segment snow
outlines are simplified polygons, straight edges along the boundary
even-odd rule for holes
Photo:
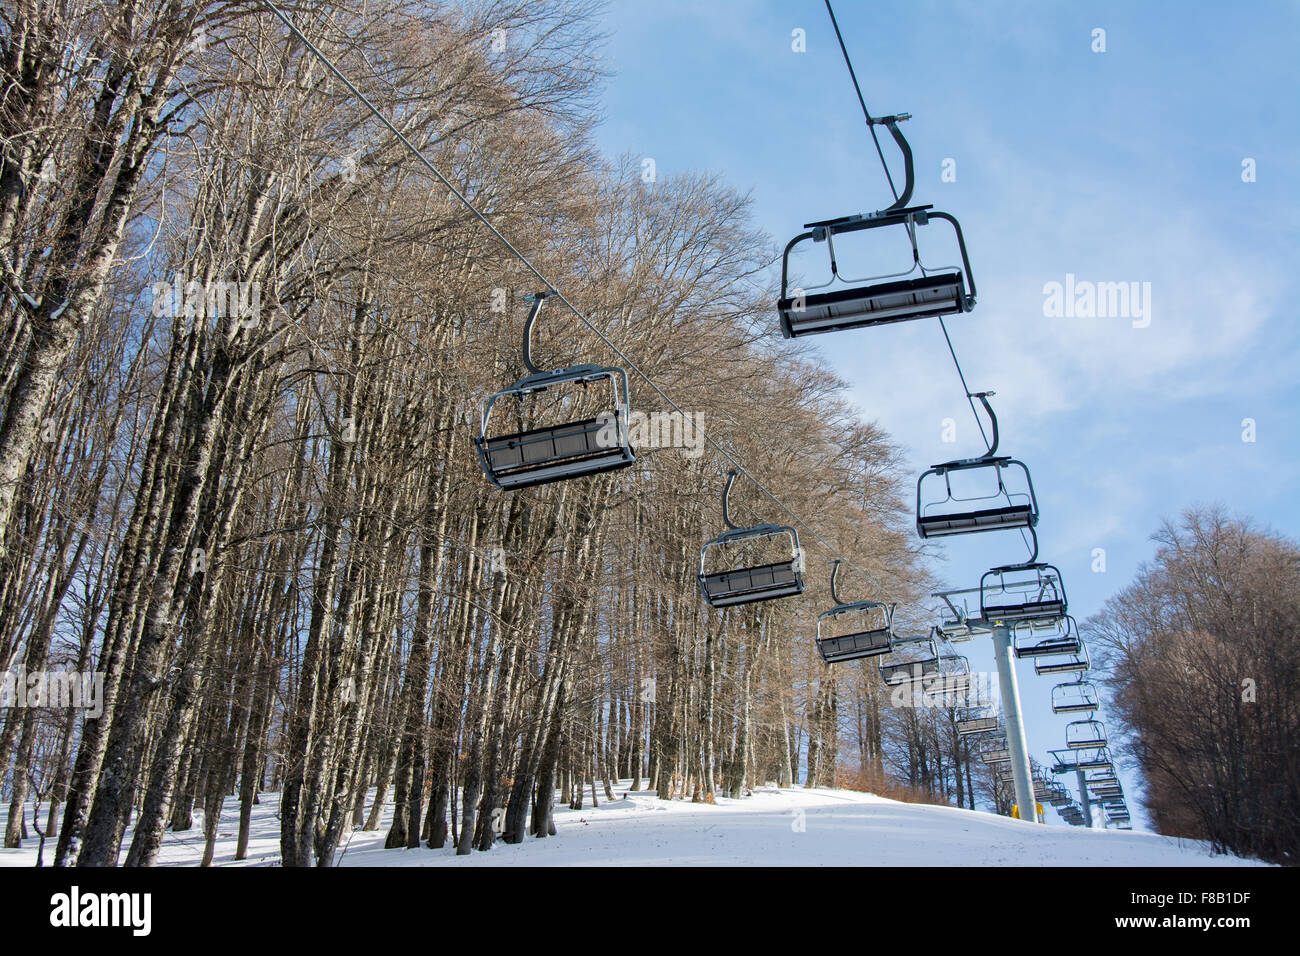
[[[628,792],[626,780],[615,792],[618,799],[591,807],[589,791],[583,811],[556,806],[557,836],[512,846],[498,842],[492,850],[458,858],[452,849],[383,849],[392,803],[378,831],[355,831],[342,847],[342,866],[802,866],[1067,865],[1115,867],[1260,865],[1253,861],[1211,854],[1207,844],[1136,831],[1108,831],[1026,823],[978,811],[902,803],[864,793],[833,789],[763,788],[744,799],[719,799],[716,805],[660,800],[652,793]],[[231,797],[223,810],[214,862],[216,866],[279,865],[278,794],[263,794],[253,814],[248,860],[234,862],[239,804]],[[197,865],[204,851],[200,811],[196,810],[193,830],[167,834],[159,862],[163,865]],[[0,866],[32,866],[36,859],[36,839],[17,850],[0,850]],[[47,844],[46,861],[52,856],[52,841]]]

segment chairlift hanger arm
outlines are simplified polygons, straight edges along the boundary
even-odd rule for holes
[[[534,365],[531,354],[531,338],[534,325],[546,298],[553,294],[553,290],[548,290],[528,295],[525,301],[532,302],[530,311],[525,323],[522,347],[523,361],[526,368],[531,375],[543,374],[543,370]]]
[[[989,401],[989,397],[995,394],[992,390],[975,393],[971,396],[979,399],[990,420],[991,428],[991,436],[985,458],[995,458],[999,442],[999,428],[997,418]]]
[[[910,114],[901,114],[875,118],[868,117],[869,125],[884,125],[890,132],[903,155],[905,167],[905,185],[902,194],[896,198],[894,203],[882,211],[889,212],[905,208],[910,200],[914,190],[914,166],[912,149],[897,124],[911,118]]]
[[[732,531],[741,530],[731,521],[729,510],[729,495],[735,480],[738,474],[737,470],[733,469],[728,472],[725,486],[722,498],[722,503],[723,521],[728,530]]]

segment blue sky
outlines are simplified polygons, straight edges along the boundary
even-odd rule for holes
[[[980,293],[975,310],[948,323],[972,389],[995,389],[1005,453],[1024,459],[1032,470],[1042,510],[1040,555],[1060,567],[1077,619],[1093,614],[1154,552],[1149,537],[1161,519],[1195,503],[1219,502],[1289,535],[1300,534],[1300,346],[1297,208],[1300,5],[1268,1],[1237,7],[1181,3],[840,1],[836,11],[869,106],[875,114],[912,112],[904,129],[916,155],[916,201],[950,212],[962,223]],[[757,220],[781,245],[807,221],[879,209],[891,201],[821,0],[614,1],[607,12],[609,85],[599,143],[607,153],[653,157],[661,175],[709,168],[752,196]],[[935,320],[810,338],[848,382],[863,417],[877,420],[907,452],[914,470],[983,450]],[[1151,323],[1136,329],[1128,318],[1050,318],[1044,315],[1044,285],[1069,273],[1081,280],[1151,283]],[[941,569],[953,586],[973,585],[988,565],[1016,560],[1025,552],[1019,541],[979,534],[946,546]],[[1031,752],[1041,759],[1063,743],[1065,720],[1049,714],[1050,681],[1019,665]],[[994,669],[985,639],[964,645],[975,669]],[[943,419],[957,421],[957,443],[941,442]],[[1093,548],[1106,549],[1106,573],[1092,572]],[[956,182],[940,181],[943,160],[955,160]],[[806,53],[790,49],[795,28],[806,31]],[[1105,29],[1106,53],[1092,52],[1095,28]],[[1245,158],[1255,160],[1256,182],[1241,181]],[[1256,441],[1241,440],[1245,418],[1256,420]],[[892,165],[897,153],[882,129],[882,144]],[[935,233],[936,259],[947,247]]]

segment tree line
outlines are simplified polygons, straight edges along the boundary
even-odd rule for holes
[[[1300,773],[1295,742],[1300,731],[1300,542],[1257,526],[1219,506],[1189,508],[1176,520],[1165,520],[1153,537],[1158,546],[1153,561],[1141,567],[1134,581],[1111,599],[1085,626],[1101,655],[1113,701],[1110,710],[1126,734],[1126,746],[1143,774],[1147,812],[1158,832],[1210,841],[1218,849],[1292,865],[1300,848]]]
[[[856,766],[965,806],[994,784],[943,712],[896,709],[869,664],[825,668],[811,647],[815,611],[829,605],[829,556],[808,547],[809,598],[712,612],[694,583],[701,544],[719,531],[724,462],[677,448],[642,449],[632,469],[502,494],[484,481],[472,444],[484,398],[521,376],[523,296],[539,284],[260,3],[12,2],[0,13],[0,269],[0,670],[100,672],[103,713],[14,707],[2,714],[0,766],[9,807],[6,847],[42,833],[58,865],[152,865],[167,830],[191,830],[199,810],[210,864],[226,798],[238,804],[238,858],[247,855],[252,808],[269,793],[279,802],[283,864],[330,866],[352,828],[378,829],[391,806],[387,846],[479,849],[554,834],[554,804],[613,799],[617,779],[671,800],[739,796],[764,783],[831,785]],[[599,6],[554,0],[484,0],[460,3],[285,3],[295,22],[510,239],[650,376],[773,491],[867,573],[850,586],[914,604],[933,583],[909,534],[900,452],[880,428],[855,416],[841,383],[811,356],[772,335],[772,241],[753,225],[748,199],[709,173],[647,177],[637,157],[601,158],[590,137],[600,111]],[[618,361],[578,320],[552,309],[539,324],[533,353],[549,367]],[[519,429],[601,398],[546,395],[508,411]],[[745,523],[788,519],[744,481],[732,506]],[[668,412],[657,393],[633,379],[632,408]]]

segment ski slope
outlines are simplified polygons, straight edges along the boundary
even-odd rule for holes
[[[342,866],[929,866],[934,865],[1011,866],[1223,866],[1259,864],[1233,857],[1211,855],[1206,844],[1134,831],[1105,831],[1024,823],[982,812],[903,803],[858,792],[827,789],[760,789],[746,799],[720,799],[716,805],[661,801],[653,793],[628,793],[625,785],[616,790],[617,800],[590,807],[590,792],[583,811],[556,807],[557,836],[513,846],[499,843],[490,851],[458,858],[451,849],[384,850],[391,804],[379,831],[353,833],[340,858]],[[239,804],[231,797],[224,808],[214,860],[216,866],[279,865],[278,795],[265,793],[254,811],[248,860],[234,861]],[[160,861],[164,865],[198,865],[204,848],[200,811],[196,810],[193,830],[167,834]],[[0,866],[33,866],[37,855],[35,839],[19,850],[0,850]],[[53,847],[47,844],[47,864]]]

